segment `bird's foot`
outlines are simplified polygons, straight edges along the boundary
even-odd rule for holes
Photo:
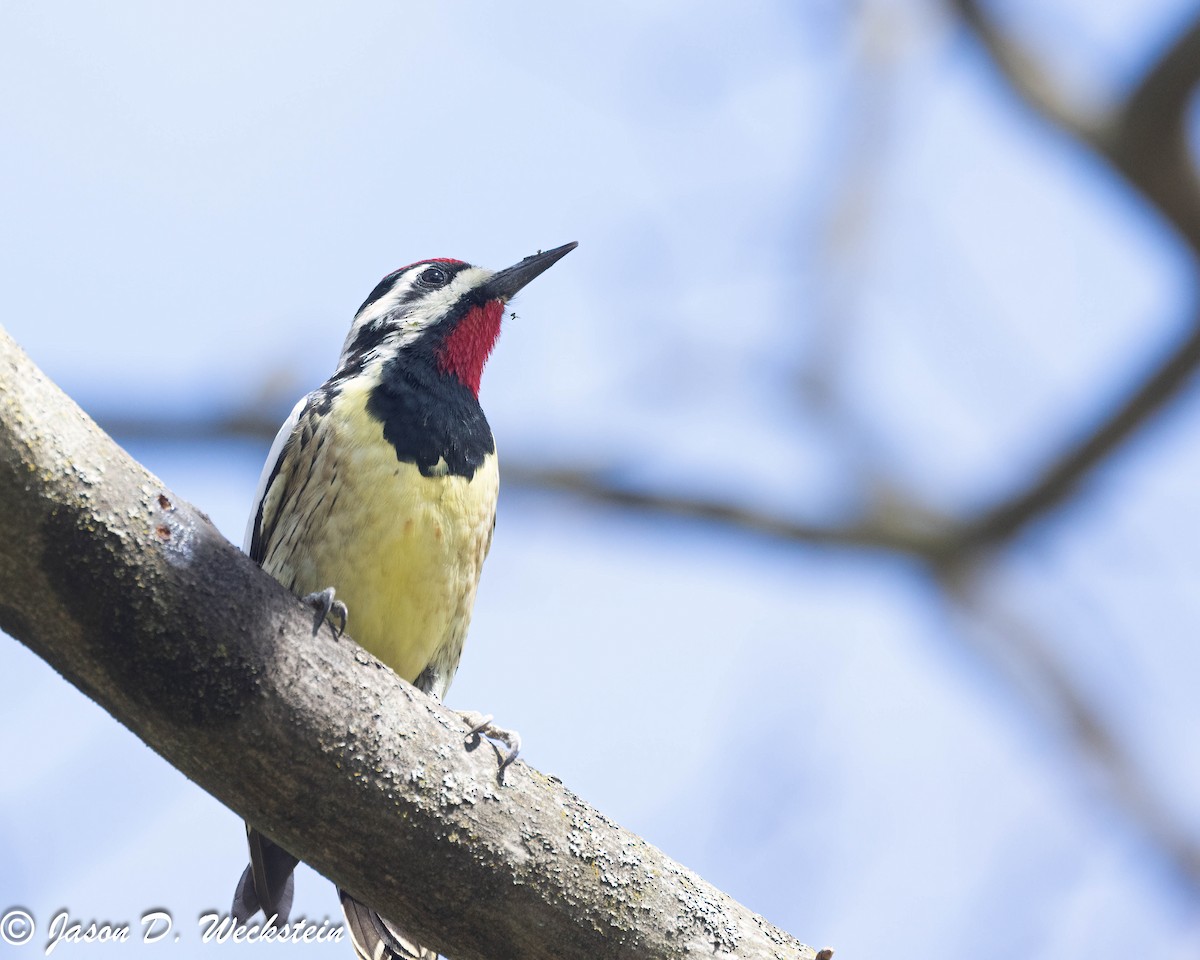
[[[348,609],[345,603],[335,598],[335,591],[333,587],[328,587],[323,590],[311,593],[302,598],[305,603],[311,606],[316,610],[316,614],[313,631],[314,637],[319,632],[321,624],[333,615],[340,622],[336,626],[330,621],[336,639],[340,638],[345,632],[348,619]]]
[[[501,757],[500,765],[497,774],[499,782],[503,783],[505,771],[517,758],[521,748],[521,738],[517,732],[496,726],[492,721],[492,716],[473,711],[455,711],[471,729],[467,735],[466,740],[483,737],[503,743],[508,749],[507,753],[496,748]]]

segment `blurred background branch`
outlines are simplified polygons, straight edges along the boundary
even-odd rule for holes
[[[296,396],[326,376],[350,309],[393,261],[437,254],[506,263],[532,245],[581,240],[580,258],[520,303],[483,382],[504,473],[500,525],[455,697],[485,705],[530,736],[533,756],[685,861],[771,918],[866,956],[917,941],[929,957],[991,956],[984,931],[1017,930],[1007,947],[1035,957],[1083,957],[1151,931],[1180,958],[1196,955],[1200,886],[1195,631],[1200,623],[1196,427],[1200,419],[1200,194],[1193,155],[1200,16],[1190,0],[1002,4],[959,0],[819,2],[799,6],[524,8],[467,19],[446,11],[419,44],[384,5],[357,21],[288,19],[297,47],[252,24],[189,48],[112,86],[59,70],[42,77],[73,91],[39,113],[64,132],[131,110],[147,122],[122,129],[111,170],[31,189],[12,271],[30,289],[13,332],[110,432],[237,536],[266,447]],[[50,35],[101,76],[168,44],[162,31],[118,58],[122,33],[91,22],[23,33],[31,76],[62,59]],[[468,141],[506,144],[483,159],[457,135],[413,140],[396,104],[468,102],[479,93],[478,72],[497,102],[524,103],[522,118],[474,114]],[[88,296],[51,297],[85,359],[71,363],[36,345],[58,262]],[[34,183],[78,138],[37,151],[41,120],[15,126],[36,159],[10,180]],[[602,713],[606,728],[577,765],[577,727]],[[162,117],[181,118],[168,137],[139,141]],[[209,63],[243,64],[223,90]],[[152,98],[162,77],[175,77],[168,107]],[[830,868],[797,876],[789,865],[817,858]]]
[[[866,513],[846,522],[803,522],[777,512],[670,489],[638,486],[622,478],[620,470],[550,465],[506,458],[505,483],[554,491],[617,509],[689,519],[809,547],[886,552],[910,558],[925,566],[948,604],[997,636],[992,644],[971,646],[1019,690],[1031,682],[1038,694],[1024,699],[1031,710],[1059,728],[1090,766],[1104,771],[1101,780],[1112,799],[1200,894],[1200,841],[1155,796],[1108,720],[1035,630],[982,601],[976,583],[986,576],[986,560],[1075,496],[1095,472],[1190,383],[1200,362],[1200,316],[1192,316],[1183,337],[1106,407],[1101,397],[1091,406],[1102,412],[998,502],[967,515],[953,517],[914,498],[874,460],[862,459],[857,485],[878,491]],[[1117,170],[1131,190],[1174,227],[1200,273],[1200,191],[1186,139],[1186,107],[1200,76],[1200,17],[1185,27],[1120,103],[1099,108],[1078,102],[1060,87],[1046,67],[1006,33],[975,0],[954,0],[954,8],[1015,94],[1047,122]],[[868,229],[873,181],[885,147],[877,139],[887,124],[887,108],[879,108],[888,85],[886,32],[895,24],[882,14],[867,19],[862,40],[864,91],[857,106],[858,134],[851,137],[853,162],[844,168],[830,219],[830,249],[853,246],[853,234]],[[120,437],[272,438],[287,403],[271,396],[223,417],[187,423],[156,418],[102,417],[101,426]],[[846,409],[838,404],[830,382],[816,383],[820,410],[844,445],[865,447]],[[808,367],[808,377],[829,380],[836,356],[828,353]],[[841,313],[838,324],[853,321],[849,313]]]

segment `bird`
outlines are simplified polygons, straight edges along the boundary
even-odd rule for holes
[[[442,701],[458,668],[482,566],[493,538],[499,478],[494,438],[478,398],[482,373],[499,335],[507,304],[523,287],[578,246],[573,242],[529,256],[498,272],[447,257],[421,260],[389,273],[373,289],[354,316],[333,375],[297,403],[270,447],[247,528],[245,550],[263,570],[315,608],[315,630],[328,620],[337,635],[343,630],[401,677]],[[296,857],[247,823],[250,860],[236,888],[231,915],[244,924],[259,911],[285,923],[292,904]],[[362,960],[409,960],[437,956],[408,937],[403,930],[339,889],[353,946]],[[480,714],[464,714],[473,730],[505,742],[510,747],[499,776],[519,751],[520,739]]]

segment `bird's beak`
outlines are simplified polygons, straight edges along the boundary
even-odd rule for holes
[[[485,284],[484,292],[487,299],[509,300],[528,283],[542,273],[576,247],[578,242],[571,242],[562,246],[526,257],[518,263],[495,273]]]

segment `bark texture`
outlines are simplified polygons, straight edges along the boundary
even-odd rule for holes
[[[813,958],[818,955],[591,808],[557,781],[518,761],[498,785],[496,753],[486,745],[464,745],[465,727],[457,716],[405,683],[348,638],[335,639],[327,627],[314,637],[312,613],[223,538],[205,517],[138,465],[42,374],[0,328],[0,509],[8,534],[0,540],[0,628],[23,642],[192,780],[360,899],[456,960],[479,958]],[[231,887],[242,865],[230,864]]]

